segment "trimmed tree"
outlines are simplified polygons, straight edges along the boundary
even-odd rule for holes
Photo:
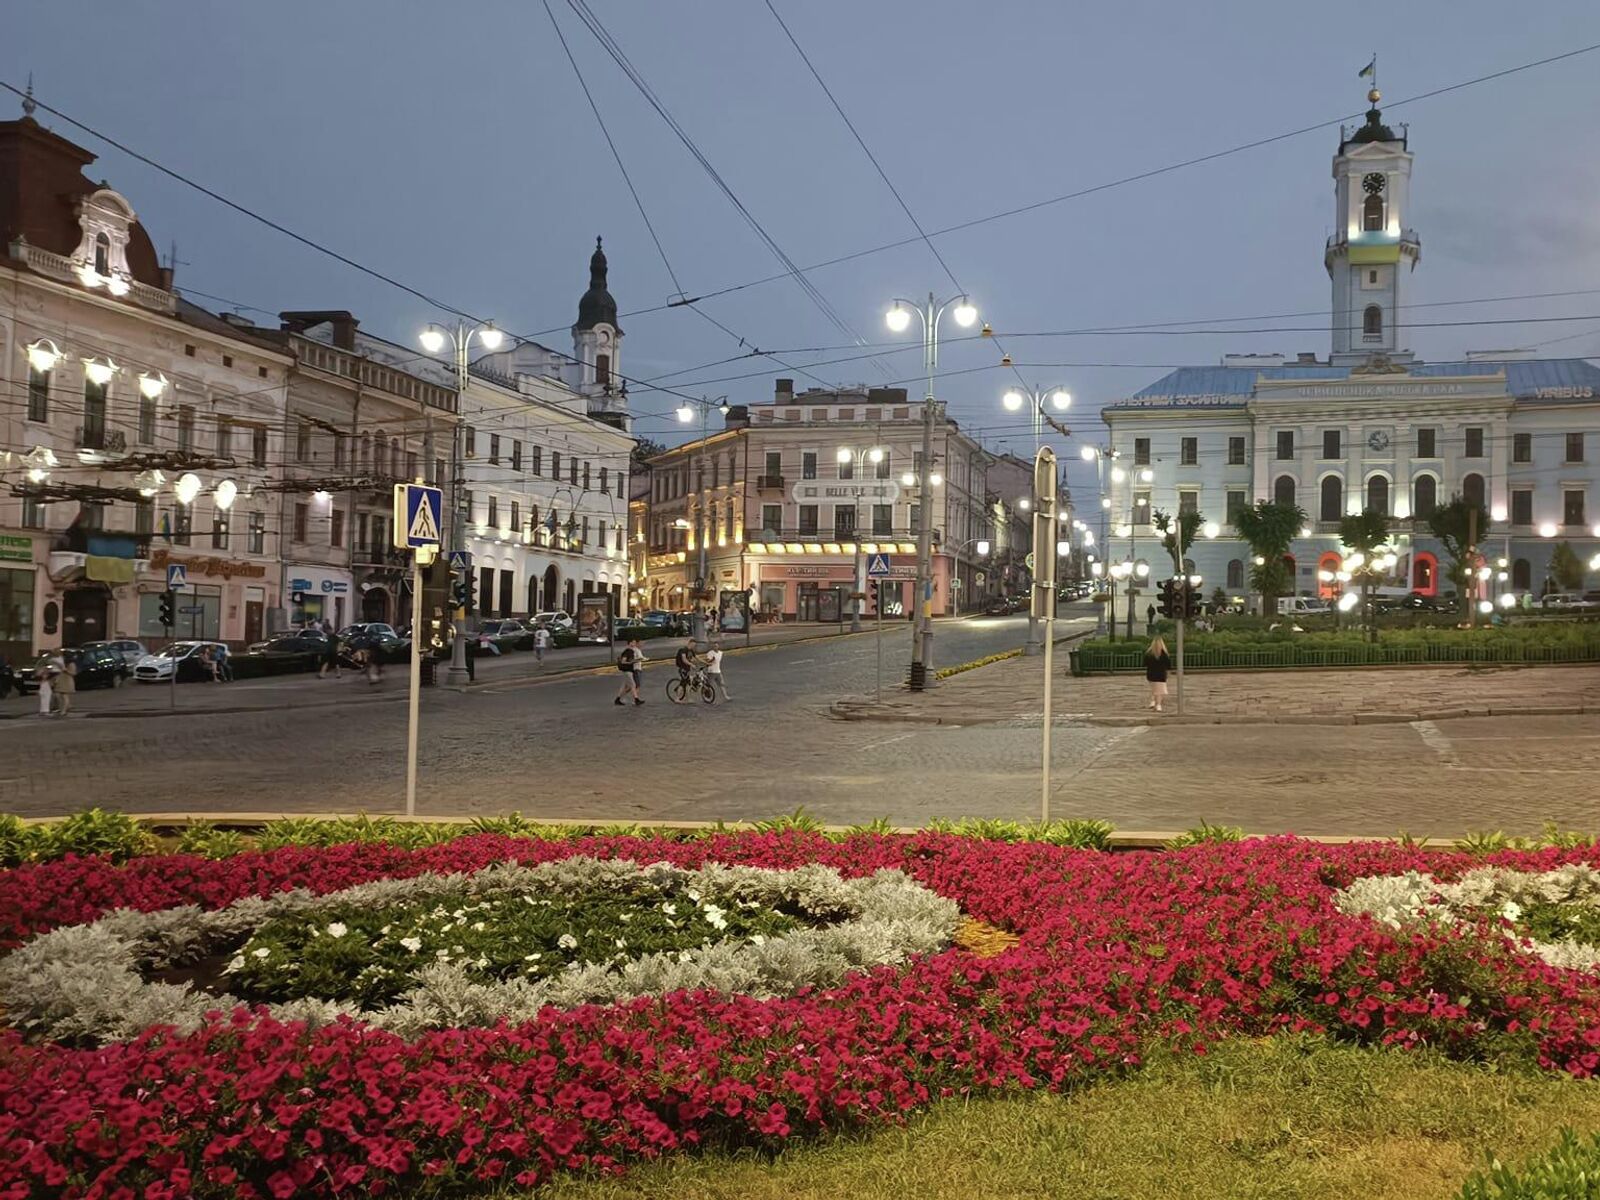
[[[1278,597],[1293,589],[1293,582],[1283,561],[1294,539],[1306,523],[1306,513],[1298,504],[1263,501],[1242,508],[1233,521],[1234,530],[1250,545],[1254,561],[1250,576],[1251,584],[1262,597],[1262,616],[1275,616]]]
[[[1562,541],[1556,545],[1552,553],[1549,565],[1549,573],[1559,590],[1566,592],[1576,592],[1582,589],[1585,573],[1583,564],[1568,542]]]
[[[1172,558],[1174,576],[1185,575],[1184,561],[1204,520],[1203,516],[1197,511],[1179,513],[1175,522],[1172,515],[1157,509],[1153,515],[1152,524],[1162,535],[1162,544]]]
[[[1459,606],[1463,615],[1470,613],[1467,583],[1477,566],[1476,542],[1488,534],[1489,514],[1483,505],[1474,503],[1458,494],[1446,504],[1435,507],[1427,518],[1429,530],[1440,543],[1448,559],[1445,576],[1456,586]]]
[[[1382,572],[1374,568],[1373,561],[1389,537],[1389,520],[1386,515],[1368,507],[1360,515],[1349,515],[1341,519],[1339,530],[1340,539],[1347,551],[1359,553],[1364,557],[1360,567],[1350,572],[1361,588],[1362,603],[1370,641],[1376,643],[1379,637],[1372,607],[1372,592],[1382,577]]]

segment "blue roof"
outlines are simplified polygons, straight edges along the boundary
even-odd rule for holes
[[[1241,408],[1254,393],[1258,379],[1294,381],[1334,380],[1350,378],[1351,368],[1342,366],[1288,364],[1274,367],[1243,367],[1215,366],[1178,368],[1135,394],[1129,400],[1106,405],[1110,410],[1119,407],[1165,407],[1159,401],[1170,401],[1173,407]],[[1600,367],[1585,358],[1566,359],[1416,363],[1407,368],[1410,377],[1446,377],[1491,375],[1503,370],[1507,374],[1507,392],[1518,399],[1546,402],[1579,402],[1600,399]],[[1398,376],[1376,376],[1374,381],[1393,380]]]

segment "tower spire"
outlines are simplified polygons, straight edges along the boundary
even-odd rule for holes
[[[32,71],[28,73],[25,93],[22,102],[22,109],[25,118],[31,118],[37,107],[33,94],[34,89]]]

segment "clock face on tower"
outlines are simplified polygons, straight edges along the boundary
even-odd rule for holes
[[[1389,434],[1381,430],[1371,432],[1367,439],[1368,446],[1374,451],[1380,452],[1387,449],[1390,444]]]
[[[1365,175],[1362,185],[1366,193],[1375,195],[1381,193],[1384,189],[1386,181],[1384,174],[1373,172]]]

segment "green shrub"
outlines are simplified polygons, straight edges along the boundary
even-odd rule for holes
[[[19,817],[9,814],[0,814],[0,868],[15,867],[36,857],[42,841],[40,827],[25,825]]]
[[[1113,826],[1107,822],[1091,819],[1070,819],[1033,827],[1035,834],[1028,839],[1044,842],[1055,845],[1097,850],[1109,850]]]
[[[523,817],[518,810],[503,815],[474,818],[470,823],[469,828],[471,832],[496,834],[513,837],[538,837],[545,836],[544,827]]]
[[[177,848],[180,853],[192,854],[210,859],[220,859],[233,856],[249,848],[246,838],[239,831],[220,829],[206,822],[187,826],[180,835]]]
[[[1454,848],[1472,854],[1487,854],[1506,849],[1515,849],[1526,848],[1527,844],[1525,838],[1509,837],[1500,830],[1490,832],[1486,831],[1469,831],[1465,836],[1454,843]]]
[[[1473,1172],[1457,1194],[1456,1200],[1600,1200],[1600,1133],[1582,1142],[1570,1128],[1563,1127],[1554,1148],[1514,1169],[1490,1156],[1487,1172]]]
[[[143,825],[124,813],[93,808],[40,827],[40,839],[35,857],[41,860],[60,858],[70,853],[82,856],[103,855],[118,863],[153,850],[154,841]]]
[[[1595,847],[1600,841],[1594,833],[1586,834],[1574,831],[1563,831],[1552,821],[1546,821],[1538,840],[1538,845],[1567,849]]]
[[[1244,833],[1240,827],[1212,825],[1202,819],[1199,825],[1190,829],[1167,842],[1167,849],[1181,849],[1192,846],[1209,843],[1226,843],[1237,842],[1243,839]]]
[[[330,823],[314,818],[285,817],[268,822],[256,837],[257,848],[261,850],[272,850],[287,846],[324,846],[334,844],[327,840],[326,827]]]
[[[821,833],[825,830],[823,823],[806,812],[802,805],[789,814],[785,814],[773,819],[756,822],[754,828],[760,832],[780,832],[797,831],[809,833]]]

